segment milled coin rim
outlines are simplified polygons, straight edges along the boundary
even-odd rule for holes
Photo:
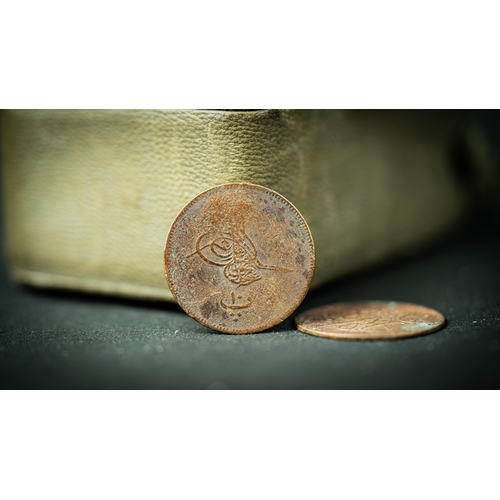
[[[191,317],[199,323],[211,330],[229,334],[250,334],[264,331],[282,322],[293,314],[303,301],[309,290],[314,275],[316,258],[314,241],[309,227],[305,219],[297,208],[287,198],[275,191],[264,186],[252,183],[240,182],[232,182],[218,185],[204,190],[187,202],[174,219],[170,227],[165,241],[164,252],[164,271],[167,283],[172,294],[180,307]],[[308,279],[306,280],[303,292],[290,308],[278,320],[265,323],[257,328],[247,328],[242,331],[236,332],[228,328],[221,327],[215,328],[205,320],[197,318],[192,312],[188,306],[184,304],[179,300],[175,284],[172,282],[168,265],[168,256],[169,240],[177,220],[181,217],[191,204],[211,191],[223,189],[228,189],[235,187],[248,187],[260,190],[265,190],[271,195],[276,197],[284,202],[297,214],[305,229],[309,237],[309,242],[311,253],[311,260]]]
[[[443,328],[446,324],[446,319],[444,315],[435,309],[419,304],[390,300],[363,300],[359,301],[336,302],[331,304],[327,304],[309,309],[298,314],[294,319],[295,324],[298,330],[304,333],[315,336],[332,340],[351,340],[355,341],[359,340],[366,341],[393,340],[404,339],[422,336],[433,333]],[[403,333],[396,335],[385,335],[382,333],[373,334],[369,336],[367,334],[359,333],[354,334],[350,333],[343,333],[331,332],[327,333],[309,329],[304,325],[299,323],[300,317],[307,313],[312,313],[317,310],[323,309],[329,306],[334,306],[370,303],[379,303],[388,304],[392,302],[397,304],[406,305],[429,311],[437,314],[440,320],[439,325],[422,331]]]

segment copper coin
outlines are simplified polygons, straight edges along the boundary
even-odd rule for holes
[[[311,309],[299,314],[295,320],[298,330],[316,336],[338,339],[360,339],[369,340],[392,339],[417,336],[433,332],[443,327],[445,320],[444,316],[439,312],[424,306],[400,302],[369,301],[365,302],[357,302],[337,303]]]
[[[181,307],[201,324],[218,331],[237,334],[252,333],[267,329],[283,321],[300,305],[308,290],[314,273],[315,252],[311,233],[305,221],[297,209],[280,194],[261,186],[244,183],[232,183],[217,186],[199,194],[184,207],[173,222],[167,237],[164,254],[165,275],[171,291]]]

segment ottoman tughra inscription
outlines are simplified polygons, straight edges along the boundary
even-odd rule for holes
[[[210,264],[223,267],[223,274],[229,281],[239,286],[246,286],[263,278],[258,270],[265,270],[283,272],[291,272],[291,269],[265,264],[260,261],[257,255],[257,251],[254,243],[245,231],[244,226],[239,227],[235,227],[229,232],[220,232],[220,234],[211,235],[207,232],[201,234],[197,239],[195,246],[196,250],[187,256],[187,258],[197,255]]]

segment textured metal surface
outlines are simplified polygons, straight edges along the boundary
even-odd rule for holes
[[[315,257],[314,245],[308,226],[299,212],[289,201],[274,191],[254,184],[233,183],[214,187],[198,195],[185,206],[173,222],[166,240],[164,256],[165,274],[171,291],[182,308],[191,316],[205,326],[222,332],[240,334],[262,331],[282,322],[300,305],[308,290],[314,273]]]
[[[322,337],[338,339],[362,339],[369,340],[392,339],[418,336],[433,332],[441,328],[445,323],[445,317],[440,313],[432,309],[419,305],[397,302],[367,301],[365,302],[353,302],[332,304],[311,309],[302,313],[296,317],[296,324],[299,330],[305,333]]]

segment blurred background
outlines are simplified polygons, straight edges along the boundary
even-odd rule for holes
[[[450,150],[458,177],[470,196],[472,208],[460,225],[427,247],[329,283],[310,293],[297,312],[320,305],[349,300],[394,300],[412,302],[437,309],[447,317],[447,325],[443,330],[423,337],[393,341],[361,342],[327,340],[306,335],[295,329],[292,316],[272,330],[257,334],[237,336],[221,334],[201,326],[174,304],[32,288],[15,284],[10,278],[4,250],[0,269],[0,387],[4,389],[84,388],[89,389],[370,389],[455,389],[498,388],[500,384],[500,190],[498,159],[500,155],[500,111],[470,111],[466,115],[480,126],[488,152],[483,161],[492,163],[492,175],[481,175],[476,168],[468,146],[460,134]]]

